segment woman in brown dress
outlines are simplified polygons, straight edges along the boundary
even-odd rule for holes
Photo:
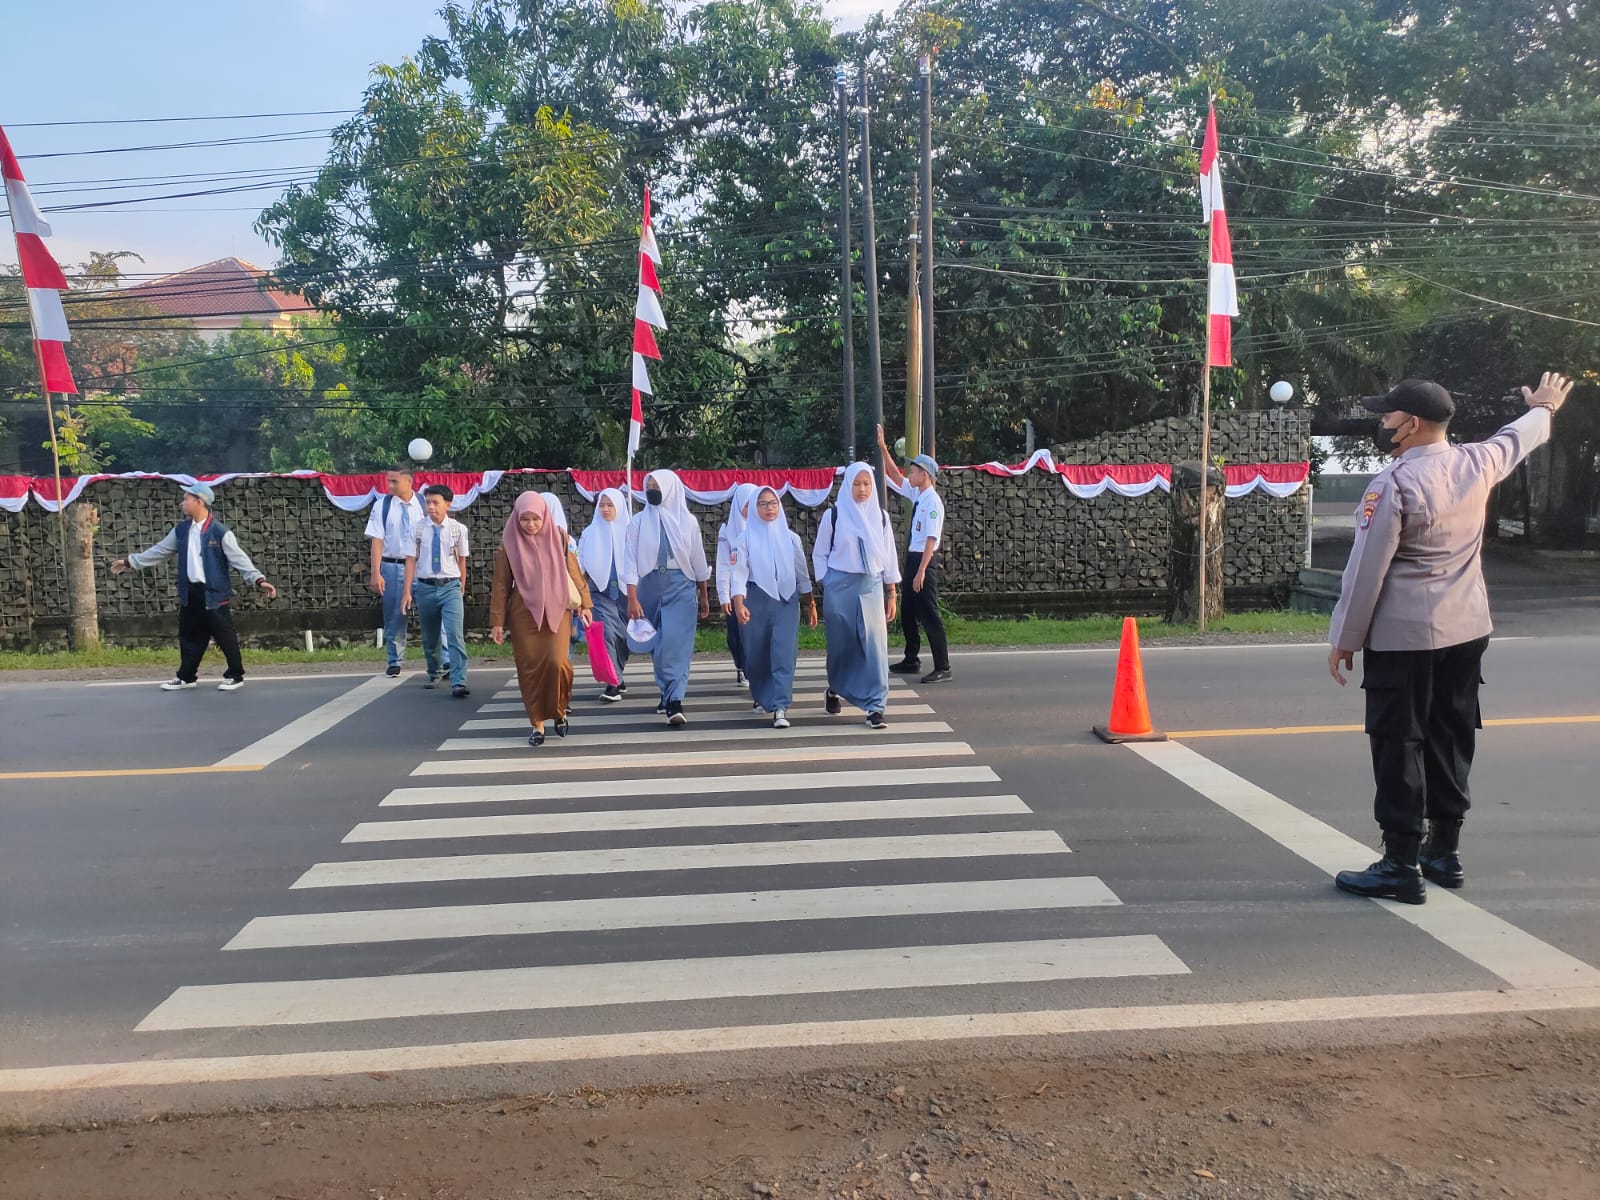
[[[521,697],[532,727],[529,744],[537,747],[545,742],[544,724],[552,720],[557,736],[566,736],[574,672],[568,651],[574,610],[572,596],[578,596],[577,615],[585,627],[591,619],[591,598],[580,567],[538,493],[524,492],[517,499],[495,555],[490,611],[492,641],[502,645],[509,629]]]

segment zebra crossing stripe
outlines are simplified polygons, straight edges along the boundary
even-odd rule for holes
[[[502,969],[180,987],[138,1025],[139,1032],[288,1025],[715,999],[1062,981],[1080,979],[1187,974],[1188,968],[1154,935],[881,948]]]
[[[502,853],[316,863],[291,885],[295,889],[662,871],[764,867],[824,863],[1065,854],[1071,851],[1054,831],[1021,831],[856,837],[686,845],[657,845],[581,850]]]
[[[825,725],[810,725],[779,730],[768,724],[752,728],[732,728],[713,726],[696,726],[692,735],[697,743],[706,742],[768,741],[785,742],[813,739],[868,738],[882,735],[860,723],[835,721]],[[564,760],[570,750],[658,745],[662,741],[663,728],[644,731],[586,733],[580,722],[558,748],[547,741],[541,761]],[[483,752],[497,750],[528,750],[527,734],[509,737],[482,736],[449,738],[439,745],[438,752]],[[954,731],[945,721],[897,721],[893,727],[897,735],[947,734]]]
[[[586,711],[574,721],[574,731],[580,734],[595,728],[660,726],[660,717],[651,713],[602,711],[592,714]],[[749,703],[737,707],[713,709],[695,709],[692,715],[696,729],[707,720],[740,721],[746,724],[771,720],[771,714],[755,712]],[[461,727],[462,732],[509,730],[527,730],[529,725],[525,715],[504,717],[489,717],[467,720]],[[840,721],[812,705],[807,711],[791,711],[788,715],[792,722],[803,724]],[[936,710],[929,704],[891,705],[886,711],[890,718],[918,715],[933,715]],[[478,711],[482,713],[505,713],[526,714],[523,705],[519,702],[485,704]]]
[[[629,769],[642,770],[744,764],[765,764],[804,761],[903,761],[914,758],[973,756],[975,752],[966,742],[897,742],[862,739],[861,745],[798,746],[677,752],[629,755],[624,761]],[[617,756],[604,754],[541,756],[536,750],[522,756],[497,758],[423,761],[410,774],[415,777],[518,773],[543,775],[555,772],[614,770],[621,765]],[[683,737],[682,732],[663,730],[661,741]]]

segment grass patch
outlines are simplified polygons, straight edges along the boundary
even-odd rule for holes
[[[1072,619],[1033,618],[1005,619],[969,618],[947,614],[947,629],[952,646],[986,646],[1070,645],[1114,641],[1120,636],[1121,616],[1094,616]],[[177,648],[173,647],[105,647],[93,653],[0,651],[0,671],[148,666],[170,668]],[[1327,616],[1283,610],[1233,614],[1207,632],[1223,634],[1290,635],[1321,634],[1327,630]],[[245,649],[248,664],[379,663],[384,653],[375,646],[365,645],[306,652],[302,649]],[[1159,617],[1140,618],[1140,637],[1146,642],[1195,635],[1194,626],[1166,626]],[[510,659],[510,645],[496,646],[488,642],[472,642],[471,649],[474,661]],[[696,651],[715,652],[726,650],[722,630],[705,628],[697,632]],[[814,631],[801,626],[800,643],[802,650],[819,650],[825,647],[820,626]],[[407,657],[418,660],[419,650],[413,644]]]

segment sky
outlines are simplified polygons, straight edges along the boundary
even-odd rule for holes
[[[48,246],[63,265],[84,262],[90,250],[132,250],[144,259],[122,264],[131,279],[154,277],[232,255],[269,267],[276,253],[251,227],[258,214],[279,193],[283,179],[309,177],[325,156],[327,131],[358,104],[372,66],[413,54],[427,35],[442,32],[441,0],[279,0],[266,6],[214,0],[60,0],[10,8],[0,56],[0,117],[34,194],[55,229]],[[267,172],[272,186],[214,196],[177,198],[173,193],[264,181],[235,177],[215,182],[169,181],[143,186],[155,176]],[[879,0],[825,0],[824,9],[840,26],[855,27],[886,5]],[[134,118],[211,116],[320,111],[330,115],[268,119],[109,124]],[[136,147],[231,138],[256,135],[258,144],[141,151]],[[0,263],[15,263],[12,240],[0,237]]]

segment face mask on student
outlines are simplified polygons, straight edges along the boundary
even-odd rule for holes
[[[658,488],[648,488],[645,493],[645,497],[647,504],[654,506],[658,506],[662,503],[663,495],[662,491]]]

